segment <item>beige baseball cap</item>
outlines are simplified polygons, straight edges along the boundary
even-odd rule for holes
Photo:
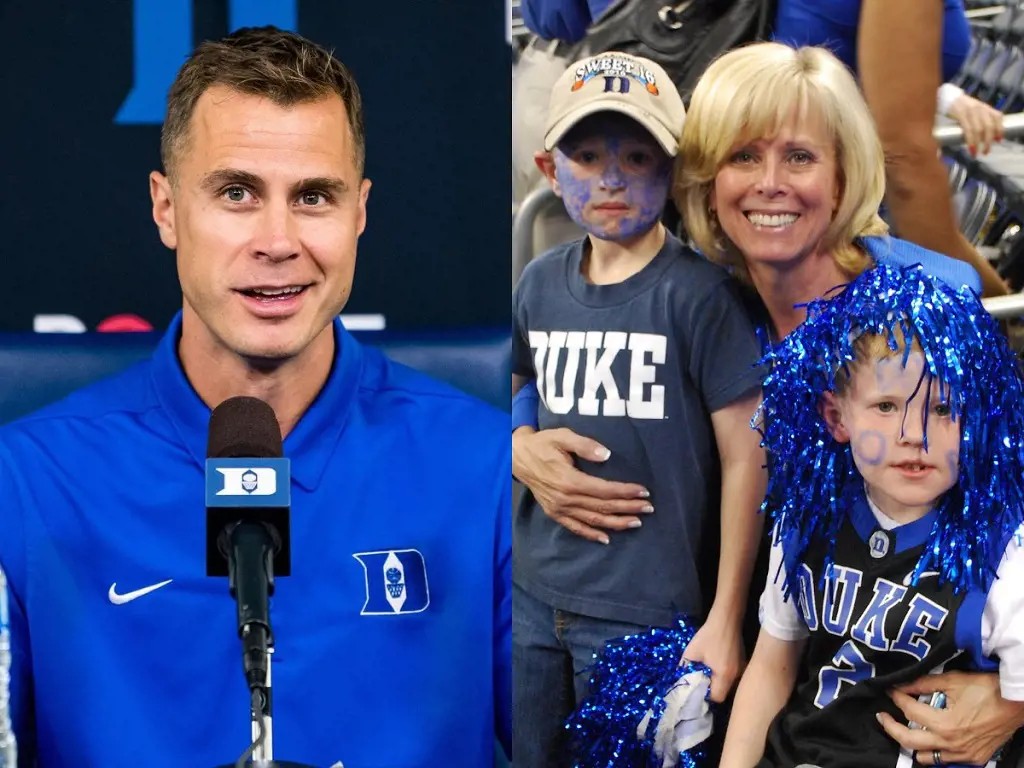
[[[575,62],[559,78],[552,90],[547,127],[544,139],[544,150],[551,151],[572,127],[585,117],[601,111],[617,112],[633,118],[651,133],[670,157],[676,155],[685,116],[685,108],[676,87],[662,67],[648,59],[618,52],[606,52]]]

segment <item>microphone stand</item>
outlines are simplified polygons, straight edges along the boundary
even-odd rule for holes
[[[253,768],[314,768],[306,764],[289,761],[278,761],[273,758],[271,679],[271,656],[274,650],[268,647],[266,660],[267,666],[266,687],[253,689],[250,709],[252,744],[243,756],[235,763],[221,766],[217,768],[239,768],[239,766],[253,766]],[[331,768],[343,768],[339,762]],[[251,753],[252,763],[248,762]]]
[[[227,555],[229,564],[229,587],[238,604],[239,629],[244,651],[245,676],[251,692],[250,709],[252,743],[236,763],[219,768],[244,768],[248,765],[260,768],[315,768],[302,763],[273,760],[271,679],[271,658],[273,651],[273,634],[270,627],[269,598],[274,592],[274,548],[267,528],[260,524],[243,523],[225,533],[222,552]],[[254,537],[262,544],[259,561],[263,568],[262,572],[251,568],[240,575],[238,565],[245,551],[241,543]],[[247,762],[251,755],[252,763]]]
[[[270,676],[268,671],[266,688],[253,690],[250,710],[252,743],[240,759],[234,763],[218,766],[218,768],[238,768],[242,766],[251,766],[255,768],[314,768],[306,764],[289,761],[274,760],[273,755],[271,688]],[[269,669],[271,649],[268,653],[267,663]],[[339,763],[331,768],[341,768]],[[253,762],[249,762],[250,755]]]
[[[257,695],[253,695],[253,704],[260,704],[251,708],[251,722],[252,737],[255,748],[252,755],[253,761],[257,763],[265,763],[273,761],[272,708],[271,689],[272,691],[271,666],[273,648],[268,648],[266,656],[267,673],[266,678],[266,686],[257,700]],[[264,736],[260,738],[261,729]]]

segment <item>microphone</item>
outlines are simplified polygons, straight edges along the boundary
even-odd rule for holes
[[[280,428],[272,408],[262,400],[250,397],[234,397],[225,401],[212,411],[209,425],[206,470],[206,516],[207,576],[229,576],[229,590],[237,605],[238,632],[242,643],[244,674],[251,693],[268,693],[269,650],[274,643],[270,619],[269,600],[274,591],[274,575],[287,576],[290,572],[290,464],[283,456],[283,443]]]

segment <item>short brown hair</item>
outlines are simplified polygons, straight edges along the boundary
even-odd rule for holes
[[[168,175],[173,173],[174,155],[182,149],[188,138],[191,118],[199,99],[206,90],[215,85],[223,85],[244,94],[266,97],[281,107],[317,101],[336,93],[343,101],[353,138],[354,159],[357,170],[362,174],[365,157],[365,133],[361,97],[357,84],[349,71],[330,51],[296,34],[271,26],[243,28],[220,40],[202,42],[179,71],[168,95],[167,111],[161,134],[161,160]]]

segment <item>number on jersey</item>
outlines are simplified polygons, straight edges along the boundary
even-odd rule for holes
[[[824,667],[819,671],[819,688],[814,703],[819,708],[823,708],[832,702],[841,692],[844,683],[852,685],[875,676],[875,666],[865,659],[861,651],[853,641],[849,640],[841,647],[832,660],[832,665]]]

